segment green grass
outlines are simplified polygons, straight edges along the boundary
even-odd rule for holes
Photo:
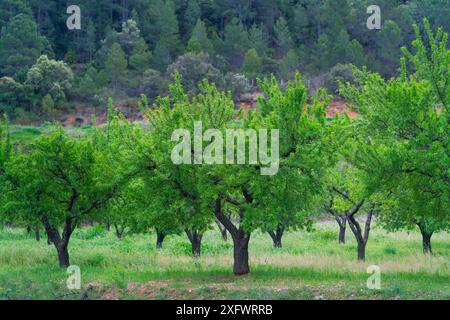
[[[17,143],[22,145],[26,145],[30,143],[35,139],[44,133],[48,130],[48,126],[42,125],[44,126],[31,126],[15,125],[11,125],[10,128],[11,135],[11,139],[12,143]],[[79,136],[91,133],[93,129],[91,126],[78,127],[80,128],[75,127],[65,128],[66,132],[73,136]]]
[[[348,299],[450,299],[449,251],[450,247],[449,233],[434,234],[432,241],[434,253],[432,257],[423,255],[421,251],[421,239],[418,233],[388,233],[375,227],[372,231],[367,248],[367,258],[365,262],[356,262],[356,245],[351,233],[347,233],[347,242],[344,246],[337,243],[337,226],[333,223],[319,223],[313,233],[299,232],[288,232],[283,239],[283,249],[274,249],[269,235],[255,232],[250,242],[250,259],[251,275],[236,278],[232,273],[232,241],[224,242],[217,230],[211,230],[204,236],[202,258],[193,258],[189,255],[190,247],[187,238],[183,235],[166,237],[162,251],[155,250],[155,235],[132,235],[119,242],[112,232],[108,233],[97,226],[76,230],[70,243],[71,263],[80,267],[82,278],[82,290],[68,290],[66,284],[68,275],[58,267],[55,248],[47,245],[45,239],[38,243],[22,229],[0,229],[0,299],[78,299],[82,297],[92,299]],[[381,268],[381,290],[369,290],[366,286],[368,275],[365,270],[373,263]]]

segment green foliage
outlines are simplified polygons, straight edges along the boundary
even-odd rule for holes
[[[354,66],[350,64],[338,64],[332,68],[326,75],[325,79],[324,86],[329,92],[333,94],[337,94],[339,87],[339,82],[344,84],[348,82],[353,84],[354,80]]]
[[[237,18],[233,18],[225,27],[223,45],[223,52],[228,62],[231,66],[235,68],[239,68],[242,64],[245,54],[248,49],[248,35],[243,25]]]
[[[114,43],[111,48],[110,52],[105,63],[105,72],[108,80],[111,84],[114,91],[116,94],[120,90],[120,86],[126,73],[128,63],[124,52],[121,47],[118,43]]]
[[[296,69],[300,69],[311,79],[321,76],[337,64],[352,64],[360,68],[367,65],[369,71],[378,72],[385,78],[393,77],[398,69],[399,47],[413,40],[414,34],[410,24],[427,16],[433,28],[441,26],[448,31],[449,11],[440,9],[448,4],[444,1],[381,1],[383,26],[379,32],[365,28],[367,14],[365,10],[370,3],[364,0],[313,1],[305,0],[298,2],[263,0],[259,2],[228,0],[221,3],[215,2],[170,0],[140,1],[125,1],[111,6],[107,0],[100,0],[94,4],[87,0],[78,0],[83,12],[83,30],[71,32],[70,38],[65,34],[60,9],[54,4],[47,5],[41,0],[4,0],[0,6],[0,28],[4,30],[0,42],[0,77],[11,77],[22,84],[26,80],[26,73],[40,55],[46,54],[50,58],[64,59],[74,70],[76,87],[70,97],[71,103],[86,102],[97,104],[106,103],[107,97],[112,94],[122,102],[138,99],[143,72],[151,68],[159,71],[167,82],[171,72],[167,72],[167,67],[186,53],[208,53],[212,64],[225,77],[227,73],[244,73],[243,66],[246,54],[251,48],[255,49],[261,60],[261,75],[277,74],[284,81],[293,78]],[[30,119],[24,112],[38,112],[43,96],[35,97],[28,93],[13,103],[0,101],[0,108],[13,116],[17,114]],[[117,70],[121,81],[113,80],[111,65],[105,66],[112,52],[118,59],[115,43],[119,44],[124,53],[127,67],[120,58]],[[85,72],[91,67],[96,68],[98,75],[94,79],[90,73],[85,79]],[[162,91],[156,93],[164,96],[166,87],[162,85]],[[57,108],[61,104],[53,95]]]
[[[198,20],[194,28],[190,39],[187,45],[187,51],[197,53],[203,52],[207,53],[212,56],[214,53],[214,48],[211,41],[209,40],[204,22],[200,20]]]
[[[398,63],[400,56],[400,48],[402,45],[403,41],[400,28],[398,26],[394,21],[388,20],[384,22],[384,23],[377,38],[377,43],[379,47],[379,53],[381,61],[383,65],[383,74],[387,74],[391,72],[398,67]]]
[[[247,52],[245,56],[243,64],[242,69],[245,75],[249,78],[255,79],[259,76],[262,70],[262,67],[261,60],[257,52],[254,48],[250,48]]]
[[[129,66],[135,70],[140,71],[145,70],[147,66],[149,66],[152,59],[152,54],[149,50],[147,45],[143,39],[139,39],[135,45],[132,52],[129,61]]]
[[[195,93],[197,85],[202,82],[204,78],[219,85],[222,81],[220,71],[214,67],[208,54],[203,52],[201,53],[187,53],[178,57],[176,61],[167,68],[167,74],[170,75],[176,72],[182,76],[181,80],[187,91]]]
[[[277,21],[274,27],[275,37],[275,41],[276,43],[278,56],[281,57],[285,55],[288,51],[294,47],[294,44],[292,39],[291,36],[287,22],[284,17],[280,17]]]
[[[30,16],[23,14],[19,14],[11,19],[7,25],[1,29],[0,42],[0,74],[3,76],[9,76],[22,81],[24,80],[27,70],[45,50],[48,44],[47,39],[38,32],[38,28],[35,22]]]
[[[160,0],[155,2],[157,6],[159,6],[155,22],[158,32],[156,33],[159,37],[156,43],[153,62],[156,69],[163,71],[176,57],[179,52],[180,42],[178,22],[175,12],[175,7],[172,0]]]
[[[55,102],[64,103],[68,92],[71,89],[74,76],[72,71],[64,62],[52,60],[45,55],[39,57],[36,63],[28,70],[26,83],[34,92],[38,98],[42,98],[42,103],[43,113],[54,108],[55,106]]]
[[[447,35],[439,29],[436,36],[432,33],[426,19],[424,23],[428,34],[429,47],[425,46],[420,33],[416,27],[417,39],[413,44],[416,49],[415,55],[405,51],[415,73],[408,77],[404,59],[401,77],[385,81],[379,75],[370,73],[364,70],[356,73],[357,79],[355,86],[347,85],[342,88],[342,93],[357,105],[364,118],[360,127],[365,136],[355,156],[355,165],[367,172],[366,180],[369,190],[379,190],[387,195],[383,204],[385,209],[381,219],[390,228],[412,227],[416,224],[429,233],[448,228],[448,209],[449,187],[448,170],[450,163],[448,143],[449,143],[448,101],[449,51],[447,47]]]

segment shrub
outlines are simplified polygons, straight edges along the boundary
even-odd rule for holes
[[[339,86],[339,82],[346,83],[348,82],[353,84],[354,80],[353,69],[355,67],[351,64],[336,64],[325,76],[324,85],[330,93],[334,94],[338,93]]]

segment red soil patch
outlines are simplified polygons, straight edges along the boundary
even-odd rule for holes
[[[359,114],[355,112],[348,108],[345,100],[335,100],[330,103],[328,108],[327,109],[327,118],[332,118],[337,115],[345,113],[351,118],[356,118],[360,116]]]

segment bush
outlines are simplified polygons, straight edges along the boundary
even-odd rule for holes
[[[228,73],[225,77],[225,90],[233,92],[232,93],[233,97],[238,97],[244,94],[249,93],[252,89],[252,87],[250,81],[244,75],[240,74]]]
[[[324,86],[330,93],[334,94],[338,94],[339,82],[346,83],[348,82],[353,84],[354,80],[353,69],[355,67],[351,64],[336,64],[325,76]]]

